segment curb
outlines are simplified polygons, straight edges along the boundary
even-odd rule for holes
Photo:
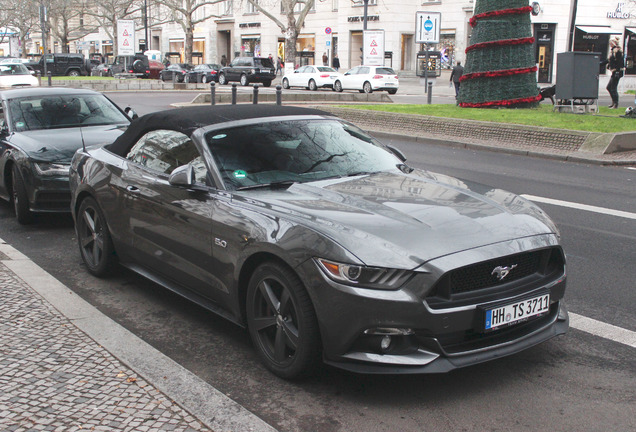
[[[249,431],[256,432],[277,432],[274,428],[174,361],[102,313],[14,248],[0,239],[0,257],[3,253],[8,259],[2,260],[3,264],[34,291],[61,313],[75,326],[113,355],[117,359],[142,376],[152,385],[212,430],[219,432]]]

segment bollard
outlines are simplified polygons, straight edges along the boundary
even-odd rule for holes
[[[38,81],[38,86],[41,86],[42,84],[42,78],[41,71],[37,70],[39,71],[36,71],[36,77]]]
[[[47,73],[48,82],[48,86],[51,87],[52,85],[52,73],[53,72],[49,71]]]
[[[173,85],[177,82],[177,76],[176,72],[173,71],[172,77],[172,81]]]
[[[282,89],[281,85],[277,85],[276,88],[276,105],[282,105]]]
[[[210,83],[211,99],[211,105],[215,105],[215,83],[213,82]]]
[[[231,100],[231,104],[234,105],[237,103],[237,85],[236,83],[232,83],[232,91]]]
[[[431,104],[432,102],[432,87],[433,83],[432,82],[428,82],[428,89],[427,100],[427,104]]]
[[[260,87],[256,84],[254,84],[253,87],[253,104],[258,104],[258,94],[259,90],[258,87]]]

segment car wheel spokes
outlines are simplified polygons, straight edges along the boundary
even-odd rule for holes
[[[92,263],[94,266],[98,266],[102,255],[104,246],[101,234],[101,224],[97,215],[91,208],[86,209],[82,215],[85,227],[83,231],[83,238],[81,240],[82,245],[87,257]]]
[[[280,364],[288,362],[293,358],[299,343],[299,336],[295,306],[288,289],[274,280],[262,280],[258,287],[259,294],[255,299],[256,303],[255,308],[257,313],[253,320],[254,328],[258,334],[262,345],[272,359]]]

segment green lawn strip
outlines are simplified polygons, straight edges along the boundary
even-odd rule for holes
[[[552,105],[542,105],[536,109],[497,109],[463,108],[448,104],[418,105],[384,104],[382,105],[348,105],[340,107],[400,113],[412,114],[500,123],[505,123],[545,127],[550,128],[576,130],[605,133],[636,131],[636,119],[618,117],[624,114],[624,109],[611,110],[601,106],[599,115],[587,114],[577,114],[553,112]]]

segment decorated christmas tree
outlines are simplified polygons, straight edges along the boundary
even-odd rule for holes
[[[470,44],[466,50],[467,55],[458,100],[460,107],[522,107],[537,106],[539,99],[536,77],[536,69],[530,15],[532,9],[527,0],[476,0],[475,12],[469,23],[473,28]]]

